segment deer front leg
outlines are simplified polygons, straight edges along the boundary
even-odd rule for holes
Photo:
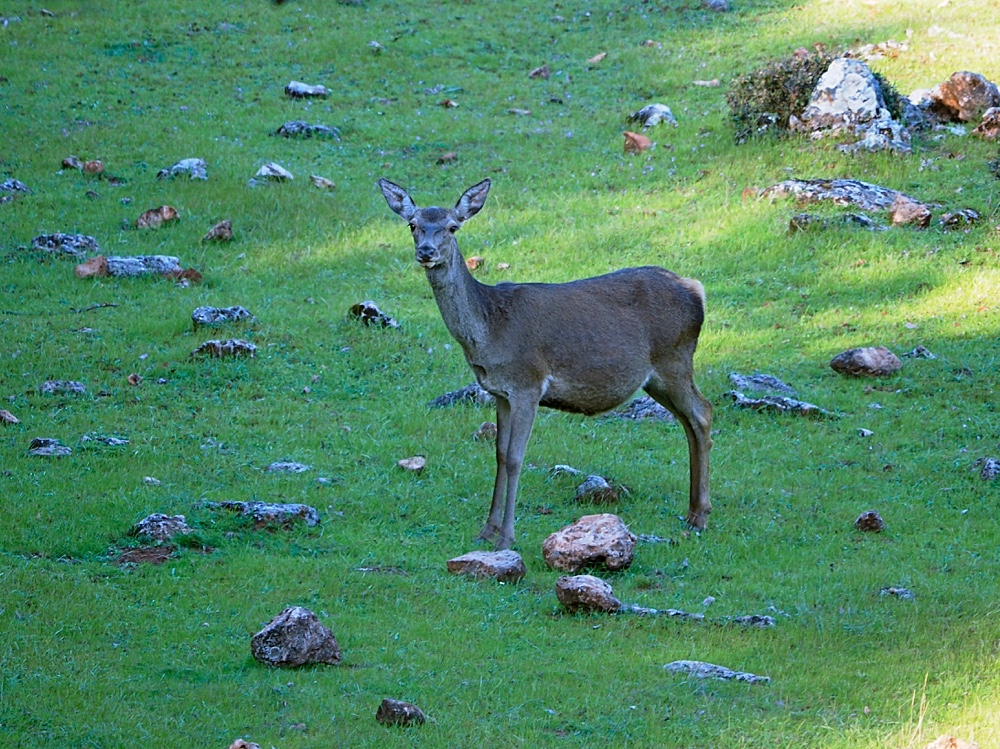
[[[495,542],[495,549],[499,551],[512,548],[514,538],[515,508],[520,473],[524,455],[538,407],[538,396],[532,398],[523,396],[509,402],[509,437],[506,458],[506,500],[501,531]]]
[[[501,526],[507,483],[507,455],[510,436],[510,405],[508,401],[500,397],[496,397],[497,438],[496,443],[496,473],[491,505],[487,521],[476,540],[493,542]]]

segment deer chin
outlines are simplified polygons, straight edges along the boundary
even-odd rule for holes
[[[431,260],[427,261],[418,261],[419,265],[426,270],[428,270],[436,267],[440,264],[440,260]]]

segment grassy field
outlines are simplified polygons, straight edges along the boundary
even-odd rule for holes
[[[911,748],[947,733],[1000,747],[999,484],[979,479],[974,460],[1000,454],[996,400],[1000,343],[996,145],[946,133],[916,135],[913,156],[842,155],[834,142],[770,138],[736,146],[724,97],[730,80],[798,47],[907,41],[907,50],[871,64],[906,94],[966,68],[1000,82],[1000,16],[993,2],[736,0],[726,14],[679,2],[234,2],[55,0],[44,7],[0,5],[0,178],[17,178],[33,191],[0,206],[0,401],[21,423],[0,427],[0,746],[25,747],[225,746],[241,735],[266,747],[537,746]],[[541,412],[522,474],[517,534],[529,574],[519,586],[478,583],[449,576],[444,561],[472,549],[492,491],[493,449],[471,436],[492,411],[467,405],[431,411],[426,402],[473,379],[439,315],[403,222],[390,213],[374,182],[382,175],[407,187],[420,205],[452,205],[466,187],[491,177],[490,201],[458,237],[465,254],[484,257],[480,281],[562,281],[638,264],[658,264],[705,283],[709,309],[696,360],[698,385],[714,405],[713,516],[704,534],[686,533],[687,449],[679,426]],[[539,550],[546,535],[596,508],[573,501],[575,481],[548,471],[563,462],[630,487],[616,511],[635,532],[672,540],[640,544],[632,568],[608,578],[622,601],[705,613],[706,622],[566,615]],[[787,235],[792,203],[757,199],[753,191],[790,177],[855,177],[901,190],[946,210],[974,207],[985,219],[969,231],[832,229]],[[170,254],[203,273],[204,282],[183,289],[167,279],[75,279],[72,262],[26,250],[35,235],[60,231],[93,235],[106,255]],[[272,671],[251,659],[250,636],[288,604],[310,607],[340,640],[344,664]],[[839,418],[810,420],[737,411],[723,397],[731,372],[774,374]],[[152,512],[183,513],[196,531],[163,565],[116,565],[131,525]],[[203,500],[303,501],[321,510],[321,526],[269,532],[199,506]],[[894,378],[849,380],[828,368],[833,354],[860,345],[886,345],[899,354],[922,344],[938,358],[909,360]],[[656,148],[636,157],[621,153],[625,115],[654,100],[669,104],[681,125],[651,130]],[[688,657],[772,677],[770,685],[699,681],[663,672],[663,664]],[[259,323],[229,331],[192,330],[193,308],[244,304]],[[416,702],[432,719],[419,729],[385,729],[373,717],[384,696]],[[204,340],[233,334],[257,344],[254,360],[190,358]],[[349,305],[369,298],[402,323],[397,330],[368,329],[347,317]],[[296,118],[339,128],[341,139],[284,140],[271,133]],[[209,181],[156,180],[157,171],[190,156],[208,161]],[[154,231],[130,228],[143,210],[172,204],[181,220]],[[290,169],[293,182],[249,189],[247,180],[268,160]],[[27,455],[32,437],[58,437],[75,452],[58,460]],[[327,100],[288,100],[282,90],[291,79],[330,87]],[[46,379],[82,380],[87,395],[44,395],[37,389]],[[105,179],[59,167],[68,154],[104,162]],[[774,615],[774,629],[747,631],[723,623],[740,614]],[[884,534],[860,534],[851,523],[872,508],[887,521]],[[213,223],[230,218],[236,238],[223,245],[199,241]],[[128,447],[90,447],[79,440],[87,433],[127,436]],[[263,473],[277,459],[314,466],[299,476]],[[421,453],[429,464],[419,477],[398,470],[395,461]],[[888,585],[910,588],[914,601],[879,595]],[[314,188],[311,173],[332,179],[335,190]],[[549,80],[527,77],[547,62]]]

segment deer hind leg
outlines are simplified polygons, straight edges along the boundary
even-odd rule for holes
[[[487,520],[476,540],[490,542],[494,541],[501,527],[506,495],[507,479],[507,462],[508,446],[510,438],[510,403],[502,397],[496,397],[497,438],[496,443],[496,473],[491,505]]]
[[[690,474],[689,507],[686,519],[689,525],[700,529],[705,527],[711,508],[709,488],[709,453],[712,446],[711,432],[712,406],[695,385],[693,378],[693,364],[689,358],[685,361],[668,364],[662,368],[658,368],[644,388],[649,395],[675,415],[685,430],[689,448]]]
[[[495,549],[499,551],[511,548],[514,540],[515,507],[520,473],[526,448],[532,429],[538,406],[539,396],[529,397],[521,396],[509,400],[509,435],[506,454],[506,489],[505,504],[501,529],[495,541]]]

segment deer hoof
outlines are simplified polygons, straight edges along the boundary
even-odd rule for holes
[[[497,535],[498,529],[486,525],[481,531],[475,540],[477,542],[493,542]]]
[[[691,527],[698,530],[702,530],[706,527],[708,512],[697,513],[693,511],[688,511],[686,518],[686,523]]]

